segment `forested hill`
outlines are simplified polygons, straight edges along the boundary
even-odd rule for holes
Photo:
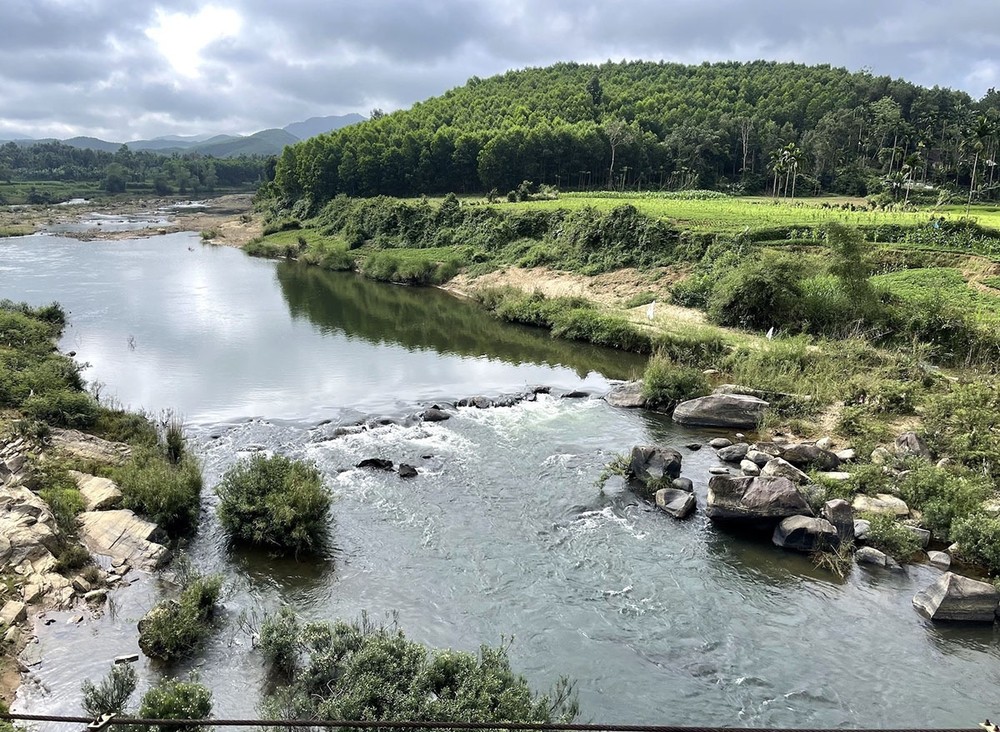
[[[672,63],[630,62],[585,65],[570,63],[511,72],[487,79],[471,78],[465,85],[412,107],[285,148],[277,166],[275,183],[265,192],[287,203],[303,199],[314,206],[340,193],[356,195],[507,191],[525,180],[568,188],[716,188],[741,192],[787,192],[789,181],[801,194],[827,191],[860,195],[922,184],[984,189],[992,185],[1000,94],[992,90],[980,101],[965,93],[837,68],[761,61],[688,66]]]

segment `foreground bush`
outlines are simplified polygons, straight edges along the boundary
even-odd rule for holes
[[[125,713],[129,701],[137,686],[138,676],[134,667],[130,664],[116,664],[111,669],[108,674],[99,684],[95,685],[88,679],[83,682],[81,689],[83,696],[82,707],[86,714],[95,719],[107,714],[114,714],[121,715]]]
[[[194,573],[184,579],[185,586],[178,600],[167,600],[154,607],[139,623],[139,646],[147,656],[169,662],[186,658],[195,652],[211,631],[213,619],[223,580],[217,575],[204,577]]]
[[[264,712],[267,717],[366,720],[396,720],[554,723],[570,721],[576,717],[577,707],[571,685],[562,680],[551,696],[533,694],[525,679],[511,670],[506,648],[482,646],[478,655],[450,650],[430,650],[406,638],[399,629],[373,625],[365,619],[352,623],[313,623],[302,626],[283,618],[275,626],[283,636],[278,647],[286,650],[270,659],[287,661],[289,647],[298,649],[291,664],[291,680],[265,701]]]
[[[323,486],[320,474],[313,466],[281,456],[268,457],[258,454],[228,470],[216,490],[220,499],[218,516],[233,541],[266,548],[281,553],[313,552],[322,548],[326,542],[330,496]]]
[[[909,560],[912,555],[920,549],[920,542],[914,533],[892,516],[866,513],[861,516],[870,522],[870,530],[865,542],[902,562]]]
[[[143,695],[138,713],[141,718],[154,719],[197,720],[209,718],[212,711],[212,696],[210,690],[196,681],[184,681],[173,679],[162,682],[148,691]],[[205,726],[162,725],[149,728],[150,732],[192,732],[211,729]]]

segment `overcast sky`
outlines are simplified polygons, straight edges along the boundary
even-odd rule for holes
[[[964,89],[977,98],[1000,82],[1000,0],[682,0],[292,0],[166,0],[0,0],[0,138],[90,135],[117,141],[171,134],[248,133],[316,116],[397,109],[464,83],[471,75],[485,77],[511,69],[569,60],[584,62],[628,59],[669,60],[684,62],[766,59],[830,64],[906,78],[917,83]]]

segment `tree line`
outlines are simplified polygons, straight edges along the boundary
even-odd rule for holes
[[[76,148],[57,141],[21,146],[11,141],[0,147],[0,182],[56,181],[98,183],[109,193],[121,193],[132,187],[150,189],[161,196],[173,193],[194,194],[225,188],[254,186],[273,176],[274,159],[261,156],[242,156],[230,158],[216,158],[193,153],[164,155],[153,151],[134,151],[123,145],[115,152]],[[49,201],[28,201],[34,203],[45,203]]]
[[[779,195],[828,192],[856,195],[882,193],[904,200],[912,190],[951,189],[978,198],[995,198],[997,146],[1000,141],[1000,94],[992,89],[979,101],[962,91],[923,87],[898,79],[830,67],[758,61],[687,65],[673,63],[627,62],[590,65],[571,63],[514,71],[487,79],[471,78],[465,85],[396,113],[374,115],[370,121],[287,146],[278,160],[273,181],[264,188],[265,195],[289,204],[300,199],[316,207],[339,193],[358,196],[509,191],[525,180],[567,189],[668,190],[700,188]]]

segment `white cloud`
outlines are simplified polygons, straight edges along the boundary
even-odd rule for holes
[[[147,29],[145,33],[156,45],[158,50],[177,72],[187,77],[198,77],[203,60],[202,53],[209,45],[220,40],[238,36],[243,24],[242,16],[234,10],[213,5],[206,5],[194,13],[173,12],[169,13],[159,8],[156,12],[156,24]]]

